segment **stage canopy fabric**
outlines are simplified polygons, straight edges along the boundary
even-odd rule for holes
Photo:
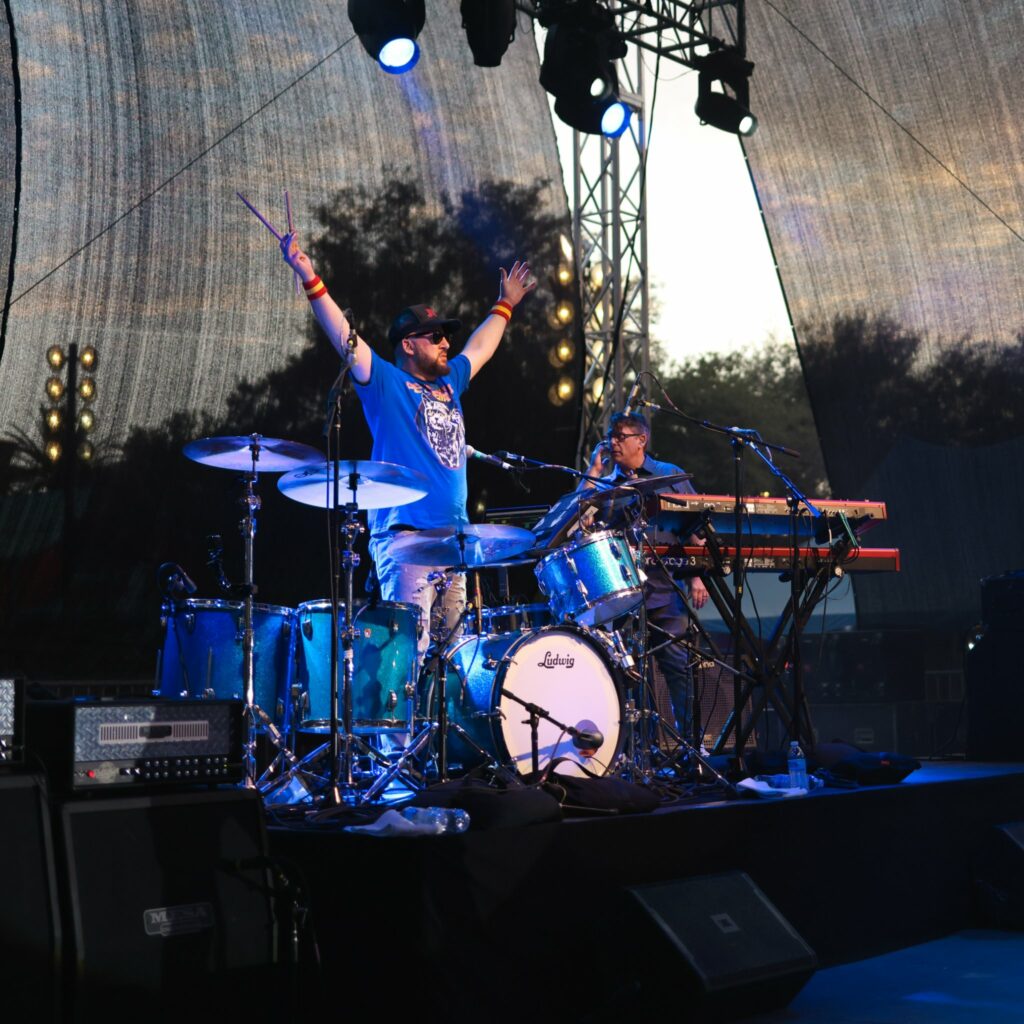
[[[834,495],[887,500],[893,524],[870,534],[865,543],[902,545],[905,569],[899,577],[856,581],[862,623],[955,623],[966,628],[977,614],[980,577],[1024,564],[1024,542],[1012,523],[1024,494],[1019,387],[1024,381],[1024,134],[1020,113],[1024,93],[1019,72],[1024,9],[1016,0],[917,0],[909,4],[886,0],[755,0],[747,5],[749,54],[756,63],[750,100],[761,124],[746,148],[793,319]]]

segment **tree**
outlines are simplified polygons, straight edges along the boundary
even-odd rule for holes
[[[674,406],[695,418],[729,426],[737,425],[758,430],[764,439],[801,451],[801,461],[777,455],[777,465],[809,495],[824,495],[828,491],[824,465],[797,355],[791,344],[772,338],[762,347],[726,353],[708,353],[671,368],[661,382]],[[727,437],[662,413],[654,424],[653,448],[659,457],[678,463],[692,473],[694,486],[703,493],[731,493],[734,489],[733,453]],[[747,452],[743,460],[744,494],[765,490],[781,495],[782,487],[757,456]]]

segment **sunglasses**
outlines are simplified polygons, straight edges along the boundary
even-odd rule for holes
[[[421,338],[429,341],[434,345],[438,345],[443,340],[448,340],[448,335],[445,331],[435,330],[433,332],[421,333],[416,333],[408,335],[409,338]]]

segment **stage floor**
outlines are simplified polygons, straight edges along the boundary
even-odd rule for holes
[[[383,839],[345,833],[336,826],[292,828],[271,825],[271,852],[300,864],[306,874],[326,977],[342,974],[358,982],[359,993],[380,993],[409,965],[426,981],[451,1019],[506,1015],[511,1020],[546,1012],[562,1020],[602,1020],[600,1009],[579,1007],[579,991],[588,993],[588,1005],[614,1007],[617,977],[637,968],[641,939],[623,906],[627,887],[744,871],[816,953],[823,968],[932,941],[971,926],[976,920],[973,878],[977,863],[1000,824],[1024,820],[1024,766],[949,762],[928,762],[898,785],[817,791],[804,797],[766,801],[754,799],[691,802],[641,815],[592,817],[438,837]],[[507,979],[542,979],[547,993],[538,1008],[538,991]],[[371,997],[364,1009],[381,1009]]]

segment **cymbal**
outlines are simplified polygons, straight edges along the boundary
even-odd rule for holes
[[[339,460],[339,503],[344,504],[351,501],[364,510],[401,506],[418,500],[428,494],[429,484],[423,473],[396,464],[363,460]],[[303,504],[324,508],[333,505],[333,464],[322,461],[315,465],[307,465],[283,475],[278,481],[278,488],[286,497]]]
[[[398,539],[392,545],[392,552],[410,564],[421,565],[481,567],[515,557],[536,543],[533,533],[522,528],[492,524],[467,524],[457,527],[446,527],[420,531]]]
[[[255,465],[256,472],[282,472],[324,458],[319,451],[306,444],[254,434],[246,436],[227,436],[203,438],[187,443],[183,449],[183,454],[191,460],[210,467],[240,471],[253,471],[253,451],[258,455]]]
[[[666,475],[641,478],[636,478],[607,489],[594,488],[585,493],[585,499],[594,502],[603,502],[611,499],[632,498],[641,495],[649,495],[659,491],[666,490],[674,484],[691,479],[692,474],[682,472]]]

